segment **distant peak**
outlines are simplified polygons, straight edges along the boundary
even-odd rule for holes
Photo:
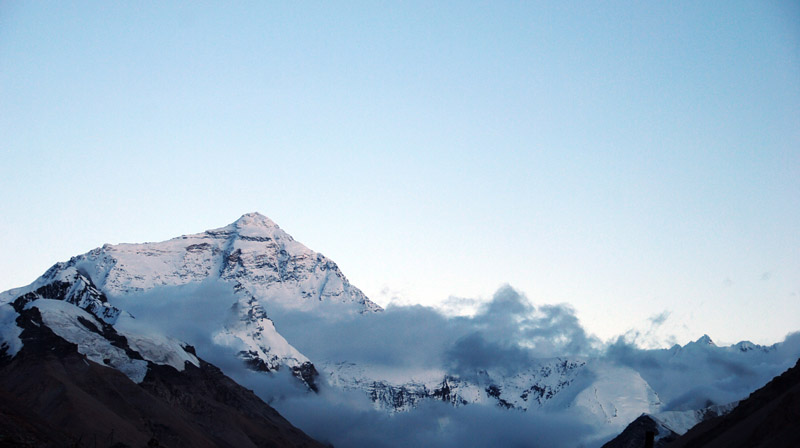
[[[697,340],[696,343],[700,345],[709,345],[714,346],[715,344],[711,338],[706,334],[705,334]]]

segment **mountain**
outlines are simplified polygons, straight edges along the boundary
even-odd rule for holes
[[[794,366],[774,379],[742,401],[729,413],[703,422],[694,427],[671,444],[669,448],[714,447],[800,447],[800,433],[797,426],[800,421],[800,359]]]
[[[551,358],[536,360],[522,370],[511,373],[503,371],[482,370],[469,377],[454,376],[442,370],[410,371],[395,369],[390,372],[371,366],[345,362],[320,364],[320,369],[329,384],[340,389],[358,391],[368,396],[376,409],[393,413],[411,411],[426,400],[443,401],[457,407],[471,405],[495,406],[513,411],[555,413],[567,411],[580,420],[600,428],[603,433],[617,432],[643,412],[657,412],[662,404],[658,395],[634,370],[593,360],[581,359]]]
[[[664,448],[684,434],[699,423],[730,412],[739,402],[735,402],[725,405],[714,405],[703,409],[683,411],[667,411],[654,414],[643,414],[631,423],[616,437],[603,445],[602,448],[639,448],[645,445],[645,436],[648,431],[654,433],[654,448]]]
[[[151,301],[143,307],[156,307],[166,318],[207,331],[208,349],[224,346],[253,370],[265,372],[287,369],[314,391],[317,373],[312,363],[278,333],[262,305],[272,303],[303,309],[322,301],[349,304],[362,314],[382,310],[348,282],[334,262],[293,240],[269,219],[256,213],[245,215],[229,226],[158,243],[108,245],[56,264],[30,285],[0,293],[0,347],[5,421],[28,422],[18,431],[4,432],[38,447],[59,440],[112,436],[97,431],[118,427],[112,438],[132,446],[143,446],[151,439],[169,442],[167,446],[318,446],[315,442],[293,427],[257,397],[225,376],[220,370],[196,356],[194,348],[172,336],[168,328],[155,328],[153,324],[111,303],[125,299]],[[220,315],[215,328],[207,328],[184,315],[186,302],[175,307],[175,291],[189,284],[212,284],[225,288],[229,293],[215,296],[216,307],[208,310],[198,302],[192,305],[200,313]],[[88,419],[85,415],[107,416]]]
[[[217,368],[198,357],[194,348],[171,338],[149,335],[134,323],[120,330],[99,317],[109,317],[108,307],[97,307],[87,294],[97,291],[91,284],[76,282],[68,289],[39,289],[0,306],[0,321],[3,325],[3,341],[0,352],[0,445],[24,447],[105,446],[121,447],[142,446],[194,447],[201,446],[238,447],[322,447],[318,443],[293,426],[252,392],[238,385]],[[58,300],[40,297],[59,294],[65,299]],[[129,316],[116,316],[118,323]]]
[[[459,378],[439,369],[420,371],[406,371],[399,369],[387,372],[373,366],[344,362],[322,364],[321,369],[326,375],[328,384],[346,390],[361,391],[370,397],[376,409],[392,412],[403,412],[411,410],[424,400],[444,401],[454,406],[462,406],[475,403],[496,405],[505,408],[525,411],[529,408],[542,408],[554,402],[557,395],[571,385],[583,371],[586,362],[557,358],[542,360],[523,371],[508,376],[497,372],[481,371],[473,378]]]
[[[97,432],[131,418],[146,425],[127,428],[133,446],[140,445],[149,431],[159,440],[189,441],[198,431],[207,439],[220,436],[222,421],[205,421],[218,412],[230,416],[233,437],[267,440],[250,429],[253,421],[273,415],[228,376],[256,390],[264,400],[281,399],[285,390],[269,391],[270,381],[284,374],[298,386],[308,412],[318,412],[312,403],[333,400],[336,407],[356,395],[369,400],[363,407],[393,417],[444,402],[452,409],[495,408],[534,415],[566,415],[597,430],[593,437],[606,440],[645,413],[670,431],[696,417],[680,413],[740,399],[779,363],[779,350],[746,342],[720,348],[707,336],[671,349],[643,351],[624,343],[611,344],[603,355],[532,357],[523,346],[486,345],[485,357],[500,355],[512,365],[492,362],[481,368],[465,368],[440,358],[407,366],[395,352],[415,351],[408,344],[427,345],[426,337],[408,333],[395,344],[385,344],[360,330],[398,317],[369,300],[358,288],[351,284],[332,260],[305,247],[264,216],[253,212],[224,227],[155,243],[106,245],[52,266],[30,285],[0,293],[0,354],[5,384],[20,384],[7,393],[7,421],[30,422],[29,432],[51,440],[60,436],[64,425],[77,430],[70,437]],[[467,324],[439,350],[443,358],[459,342],[479,340],[488,323]],[[92,424],[75,420],[68,410],[77,407],[95,408],[97,414],[124,416],[118,423],[101,419]],[[372,353],[368,361],[354,362],[344,354],[360,350],[316,350],[332,343],[332,338]],[[181,412],[149,415],[165,403],[181,405]],[[55,389],[38,389],[24,382],[26,375]],[[64,391],[76,391],[54,404],[40,397],[62,396]],[[447,326],[456,321],[437,314],[432,321]],[[187,391],[195,381],[200,385],[197,396]],[[324,334],[330,338],[301,339],[303,335]],[[379,332],[381,339],[397,338],[392,332]],[[168,429],[156,431],[150,427],[161,421]],[[54,420],[40,417],[59,408]],[[329,323],[338,319],[351,325],[346,328]],[[242,417],[227,407],[244,410]],[[464,353],[472,357],[468,343]]]
[[[61,338],[77,345],[76,350],[88,360],[117,370],[139,385],[159,366],[169,366],[180,372],[201,367],[200,359],[186,349],[189,343],[224,365],[230,357],[238,357],[241,363],[258,372],[288,371],[313,391],[319,390],[319,363],[324,383],[336,389],[359,391],[371,399],[376,409],[392,412],[410,411],[425,400],[445,401],[455,406],[485,404],[523,411],[576,408],[599,424],[620,428],[643,412],[654,412],[660,405],[659,397],[634,369],[566,358],[540,359],[521,371],[483,370],[468,376],[458,376],[439,368],[424,372],[390,371],[367,364],[355,364],[342,360],[311,360],[284,338],[268,314],[277,307],[304,312],[334,305],[365,317],[383,310],[349,282],[333,261],[295,241],[268,218],[253,212],[224,227],[155,243],[107,245],[56,264],[30,285],[0,294],[0,305],[13,306],[17,313],[36,308],[46,326]],[[4,327],[6,348],[25,348],[11,324]]]
[[[297,242],[266,217],[257,213],[246,214],[230,225],[198,234],[188,235],[157,243],[107,245],[56,264],[30,285],[0,294],[0,303],[11,302],[19,297],[60,299],[75,304],[113,326],[124,326],[132,316],[111,304],[109,298],[146,297],[145,291],[164,291],[147,299],[158,303],[144,305],[161,307],[163,312],[175,314],[174,318],[181,318],[182,310],[169,309],[170,296],[175,292],[166,289],[212,282],[220,284],[229,291],[220,313],[225,314],[210,331],[215,343],[228,346],[255,370],[272,371],[287,368],[313,389],[316,371],[312,363],[277,332],[264,307],[273,304],[300,309],[307,309],[321,302],[351,304],[361,313],[377,312],[383,310],[348,281],[333,261]]]

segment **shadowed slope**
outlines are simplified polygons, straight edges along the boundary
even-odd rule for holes
[[[25,347],[12,359],[7,356],[0,359],[0,446],[146,446],[154,444],[170,447],[314,447],[322,446],[292,425],[250,391],[238,385],[212,365],[201,361],[199,368],[187,363],[184,371],[180,372],[169,366],[151,365],[143,382],[138,385],[119,371],[91,361],[77,351],[76,345],[64,340],[42,323],[37,309],[24,310],[17,322],[23,329],[21,337]]]
[[[800,447],[800,432],[798,424],[800,420],[800,359],[797,364],[753,393],[728,414],[699,424],[669,446],[669,448],[714,447]]]

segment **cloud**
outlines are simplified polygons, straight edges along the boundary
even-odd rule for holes
[[[599,340],[587,334],[579,322],[573,309],[566,305],[546,305],[537,307],[530,303],[525,296],[509,286],[505,286],[496,292],[491,301],[482,305],[474,316],[461,316],[449,317],[430,307],[388,305],[385,312],[366,315],[355,314],[352,309],[335,304],[322,304],[311,312],[284,309],[265,303],[278,331],[297,348],[312,359],[358,362],[391,366],[419,366],[457,369],[458,373],[470,374],[469,369],[498,367],[508,370],[521,368],[533,358],[589,355],[599,348]]]
[[[483,300],[476,298],[469,298],[453,296],[449,296],[447,299],[440,303],[437,307],[439,311],[446,315],[455,316],[459,316],[474,315],[477,310],[484,302]]]
[[[466,379],[479,377],[482,370],[508,375],[527,368],[535,359],[559,356],[609,362],[635,369],[661,397],[665,410],[697,409],[711,403],[726,403],[743,398],[794,363],[800,353],[800,335],[790,335],[785,342],[768,349],[748,352],[705,347],[696,344],[668,349],[644,349],[641,344],[651,342],[655,333],[672,315],[667,309],[648,318],[650,326],[644,333],[631,331],[605,346],[585,331],[569,305],[534,305],[521,293],[506,285],[495,293],[490,301],[479,304],[473,316],[446,316],[430,307],[389,305],[383,313],[360,315],[354,309],[333,304],[322,304],[312,313],[273,308],[268,310],[278,329],[292,344],[313,360],[346,361],[377,366],[410,368],[419,367],[439,369]],[[581,440],[590,440],[595,432],[562,414],[544,415],[534,411],[523,413],[482,405],[455,408],[432,402],[410,412],[389,416],[373,409],[363,393],[348,393],[325,388],[321,396],[289,395],[275,403],[279,410],[311,435],[339,446],[472,446],[532,444],[536,436],[551,441],[542,446],[575,446]]]
[[[530,351],[514,344],[501,344],[495,341],[488,340],[479,332],[473,332],[457,340],[446,352],[447,371],[462,377],[471,377],[480,371],[493,370],[501,370],[507,374],[523,369],[533,361]]]
[[[395,289],[385,284],[379,292],[377,297],[373,298],[381,303],[404,303],[404,298],[407,294],[401,289]]]
[[[643,349],[641,344],[672,316],[667,309],[648,318],[650,328],[643,333],[632,331],[605,345],[584,330],[571,306],[563,304],[535,305],[517,290],[504,285],[486,302],[472,301],[476,308],[472,316],[447,316],[431,307],[388,305],[385,312],[363,315],[350,305],[322,303],[309,312],[281,308],[269,302],[262,303],[277,329],[290,343],[320,366],[322,361],[345,361],[394,369],[438,369],[467,379],[485,370],[508,375],[529,367],[536,358],[562,357],[609,362],[636,370],[660,396],[667,410],[696,409],[710,402],[723,403],[741,399],[793,364],[800,355],[800,333],[788,335],[785,341],[766,350],[743,352],[693,344],[669,349]],[[576,414],[531,410],[527,412],[509,411],[492,405],[473,404],[457,408],[436,401],[424,402],[417,410],[392,415],[377,410],[362,391],[344,391],[327,386],[322,375],[319,394],[310,393],[285,371],[267,375],[248,370],[229,348],[215,345],[207,329],[221,326],[231,304],[237,299],[226,285],[210,283],[160,289],[124,298],[111,298],[113,304],[127,310],[159,332],[166,333],[197,346],[199,356],[219,366],[228,375],[276,407],[289,420],[315,438],[340,447],[368,446],[385,447],[410,446],[576,446],[582,441],[597,439],[597,429],[582,424]]]
[[[795,333],[787,336],[783,342],[769,347],[762,347],[746,352],[741,351],[734,347],[723,348],[694,343],[690,343],[683,347],[675,346],[669,349],[642,349],[621,337],[607,347],[603,355],[605,359],[634,369],[651,385],[665,403],[664,410],[688,410],[704,406],[707,402],[722,404],[745,398],[750,393],[793,365],[800,356],[800,334]]]
[[[430,308],[418,306],[387,306],[385,312],[365,315],[358,314],[352,308],[331,304],[322,304],[310,312],[283,309],[273,306],[267,309],[270,316],[275,322],[276,329],[299,350],[313,360],[332,360],[395,366],[412,366],[441,365],[444,349],[459,337],[458,325]]]
[[[579,440],[591,436],[592,428],[577,421],[570,415],[510,411],[493,406],[473,405],[456,408],[443,402],[433,401],[423,402],[415,411],[392,415],[354,404],[360,397],[345,398],[326,396],[322,400],[317,396],[305,395],[274,401],[273,405],[286,417],[313,437],[338,447],[399,447],[404,446],[453,447],[482,447],[493,446],[516,447],[538,446],[559,447],[576,447]],[[347,392],[333,392],[345,396]]]
[[[658,314],[652,316],[648,319],[651,323],[653,327],[657,327],[662,325],[669,317],[672,313],[666,310]]]
[[[627,343],[638,347],[651,349],[656,348],[675,345],[677,341],[677,337],[673,334],[669,333],[665,333],[665,329],[664,325],[672,314],[668,309],[649,317],[645,328],[641,329],[630,329],[617,338],[621,338]]]

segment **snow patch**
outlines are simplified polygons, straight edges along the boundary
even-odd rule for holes
[[[662,404],[657,394],[643,378],[635,370],[606,363],[599,363],[592,366],[592,371],[595,376],[595,380],[575,397],[574,405],[586,411],[595,418],[616,431],[620,430],[644,413],[652,414],[659,411]]]
[[[23,346],[20,336],[22,331],[16,324],[17,313],[10,304],[2,304],[0,307],[0,353],[4,352],[14,358]]]
[[[144,359],[160,365],[169,365],[179,371],[184,371],[186,361],[199,368],[199,359],[184,349],[185,345],[175,339],[155,333],[149,332],[148,328],[141,324],[126,312],[118,320],[114,327],[118,333],[124,336],[131,348],[141,354]]]
[[[77,345],[79,352],[98,364],[110,366],[120,371],[136,383],[141,383],[147,374],[147,362],[143,360],[130,359],[124,350],[111,344],[107,339],[80,322],[79,318],[86,320],[97,328],[102,328],[101,324],[94,316],[74,305],[60,300],[44,299],[38,299],[27,304],[26,309],[36,307],[40,312],[43,322],[58,336]]]

